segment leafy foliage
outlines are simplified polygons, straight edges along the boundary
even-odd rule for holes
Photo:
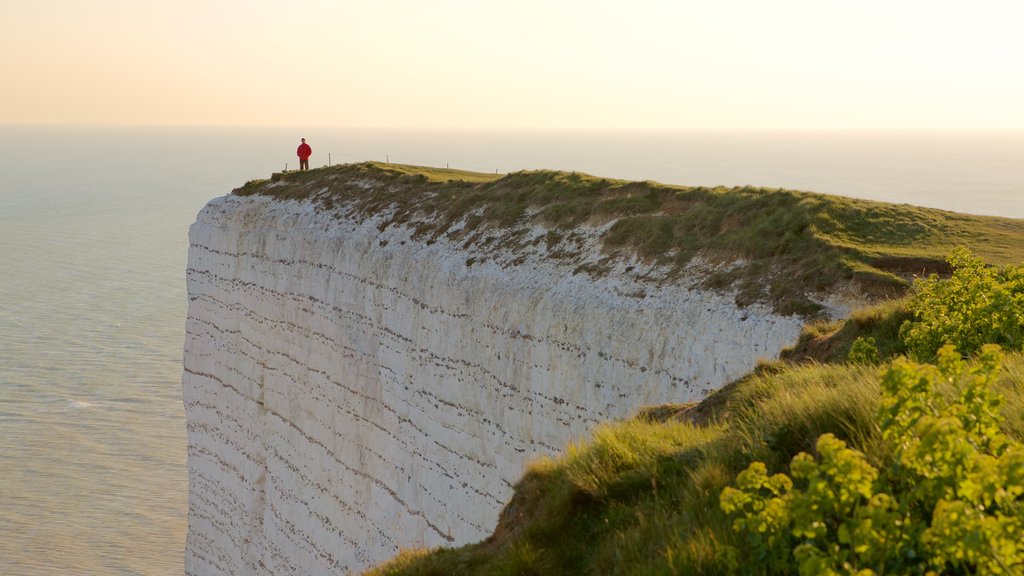
[[[722,510],[734,517],[733,529],[744,534],[757,566],[774,573],[841,574],[925,573],[930,570],[990,574],[1018,574],[1024,571],[1024,446],[1001,432],[1000,397],[990,389],[999,371],[1002,356],[997,346],[983,346],[977,363],[969,368],[950,345],[939,349],[937,366],[897,359],[882,378],[883,397],[879,413],[883,438],[892,444],[896,458],[882,471],[870,464],[865,455],[828,433],[818,438],[815,457],[803,452],[791,460],[790,473],[768,476],[765,464],[756,461],[737,477],[736,486],[724,488],[719,499]],[[956,391],[955,398],[947,401],[937,389],[944,382]],[[735,568],[740,568],[738,552],[726,553]]]
[[[915,319],[904,323],[900,334],[911,350],[922,360],[934,358],[937,350],[945,344],[953,344],[961,353],[974,354],[986,343],[999,344],[1010,349],[1018,350],[1024,347],[1024,267],[1010,265],[1000,268],[991,268],[964,248],[956,248],[947,260],[953,268],[952,278],[945,280],[933,275],[914,283],[914,296],[910,305]]]
[[[865,364],[874,365],[879,364],[879,352],[875,337],[858,337],[851,345],[847,358],[847,362],[858,364]]]

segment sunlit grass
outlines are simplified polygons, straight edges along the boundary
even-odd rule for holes
[[[881,360],[907,353],[907,347],[898,335],[903,322],[912,318],[908,305],[908,297],[888,300],[853,311],[847,319],[836,321],[821,321],[811,322],[805,325],[797,342],[791,349],[783,350],[781,358],[797,361],[813,360],[820,362],[833,362],[845,360],[854,341],[859,338],[873,338]]]

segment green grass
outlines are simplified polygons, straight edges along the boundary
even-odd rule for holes
[[[805,325],[797,342],[793,347],[783,350],[780,356],[784,360],[796,362],[812,361],[826,363],[840,362],[845,360],[854,341],[859,338],[873,338],[877,346],[880,359],[884,360],[907,353],[907,345],[899,338],[899,331],[904,321],[912,318],[907,297],[884,301],[853,311],[847,319],[834,321],[823,320],[813,321]]]
[[[518,484],[493,536],[484,542],[456,549],[410,550],[370,573],[374,575],[527,574],[618,574],[641,575],[672,574],[725,574],[729,572],[717,554],[723,544],[743,547],[718,505],[720,490],[734,482],[736,474],[756,459],[767,462],[771,472],[783,471],[795,453],[812,450],[816,437],[829,431],[865,453],[874,466],[888,465],[892,457],[881,440],[875,416],[879,400],[880,369],[840,365],[768,366],[708,398],[696,419],[693,408],[660,411],[663,421],[646,416],[597,428],[591,441],[570,446],[561,457],[534,462]],[[997,390],[1004,395],[1005,431],[1017,440],[1024,437],[1024,354],[1009,354]]]
[[[954,246],[965,245],[989,264],[1009,263],[1024,252],[1024,220],[964,215],[938,210],[786,190],[748,187],[690,187],[607,179],[579,173],[527,171],[503,175],[378,163],[363,163],[276,175],[277,181],[252,181],[234,192],[239,195],[262,194],[288,199],[311,199],[327,210],[343,210],[357,219],[387,212],[392,217],[380,226],[405,225],[427,242],[443,237],[486,253],[491,245],[514,251],[525,246],[528,226],[538,224],[552,230],[544,242],[549,257],[562,260],[591,275],[606,274],[615,259],[634,256],[661,266],[649,281],[673,281],[696,257],[713,268],[702,285],[707,288],[736,291],[739,305],[769,301],[780,313],[813,315],[820,310],[812,296],[839,286],[853,286],[869,299],[902,295],[912,274],[948,271],[944,259]],[[602,239],[605,261],[583,262],[578,243],[580,225],[613,223]]]

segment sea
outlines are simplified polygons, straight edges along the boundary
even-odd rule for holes
[[[181,575],[187,522],[186,438],[180,379],[186,305],[185,275],[189,225],[206,202],[247,182],[296,165],[294,150],[303,136],[313,147],[312,166],[372,160],[493,172],[541,169],[573,170],[601,176],[688,185],[750,185],[788,188],[1024,219],[1024,131],[433,131],[303,128],[163,128],[0,126],[0,574]]]

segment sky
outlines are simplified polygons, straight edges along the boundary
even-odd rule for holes
[[[373,128],[511,129],[805,129],[827,128],[1024,129],[1024,3],[1017,0],[625,0],[621,1],[533,0],[294,0],[35,0],[5,3],[0,28],[0,124],[46,124],[272,126],[310,125]]]

